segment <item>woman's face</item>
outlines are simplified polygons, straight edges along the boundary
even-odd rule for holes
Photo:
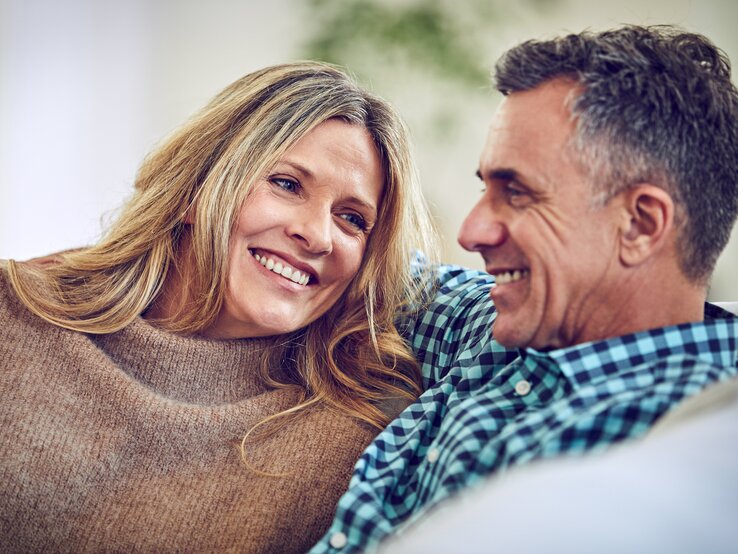
[[[275,335],[294,331],[314,321],[335,304],[359,270],[371,229],[375,224],[384,186],[384,176],[380,159],[372,139],[365,128],[334,119],[320,124],[289,149],[268,174],[258,181],[243,204],[230,242],[229,265],[224,306],[214,324],[205,334],[217,338],[237,338]]]

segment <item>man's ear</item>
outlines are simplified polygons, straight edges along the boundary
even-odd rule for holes
[[[636,266],[650,258],[666,245],[671,237],[674,226],[675,207],[671,196],[663,189],[654,185],[645,183],[631,187],[623,192],[623,216],[620,241],[620,254],[621,262],[627,266]]]

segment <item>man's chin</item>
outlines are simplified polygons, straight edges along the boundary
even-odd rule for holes
[[[511,349],[528,347],[531,343],[533,338],[529,331],[522,325],[516,324],[512,317],[500,314],[492,324],[492,338],[506,348]]]

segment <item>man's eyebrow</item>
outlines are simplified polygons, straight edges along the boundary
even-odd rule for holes
[[[509,168],[499,168],[488,171],[486,174],[486,180],[509,181],[520,181],[520,174],[516,170]],[[484,181],[485,179],[480,170],[477,170],[476,174],[479,179]]]

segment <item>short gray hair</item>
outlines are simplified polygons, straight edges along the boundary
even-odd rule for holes
[[[598,33],[585,32],[544,41],[527,41],[506,52],[496,64],[495,81],[497,89],[504,94],[532,89],[548,81],[561,78],[570,79],[582,88],[569,104],[577,126],[571,147],[590,176],[596,201],[604,203],[623,190],[640,182],[649,182],[665,189],[675,201],[680,265],[684,274],[693,282],[706,283],[721,252],[727,243],[738,212],[738,92],[731,81],[731,67],[727,56],[705,37],[668,26],[626,26],[618,29]]]

